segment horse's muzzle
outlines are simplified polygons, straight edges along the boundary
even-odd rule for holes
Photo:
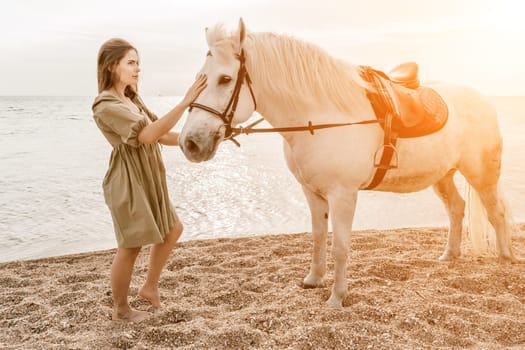
[[[213,158],[215,154],[219,144],[224,138],[223,132],[219,131],[214,132],[209,134],[208,137],[203,138],[196,135],[188,135],[181,141],[180,146],[183,152],[187,159],[193,162],[201,162],[209,160]]]

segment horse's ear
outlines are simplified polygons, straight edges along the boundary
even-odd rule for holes
[[[210,37],[209,33],[209,29],[207,26],[205,29],[205,35],[208,46],[209,47],[211,47]]]
[[[239,21],[239,26],[238,30],[239,34],[239,52],[242,47],[246,34],[246,28],[243,20],[242,17],[241,17]]]

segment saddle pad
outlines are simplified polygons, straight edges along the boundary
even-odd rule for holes
[[[404,126],[399,119],[394,118],[392,128],[399,138],[409,138],[425,136],[438,131],[444,127],[448,119],[448,109],[446,104],[438,93],[434,90],[428,87],[420,86],[415,90],[424,109],[423,118],[417,125],[410,127]]]

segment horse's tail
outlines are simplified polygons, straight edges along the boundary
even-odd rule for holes
[[[497,247],[495,230],[489,221],[486,209],[482,203],[478,193],[466,182],[465,194],[466,206],[466,229],[467,237],[470,241],[472,245],[474,255],[478,256],[487,255],[493,255],[497,254]],[[510,248],[511,237],[513,232],[512,215],[507,201],[501,190],[501,185],[498,185],[498,198],[503,208],[503,213],[505,221],[504,239]]]

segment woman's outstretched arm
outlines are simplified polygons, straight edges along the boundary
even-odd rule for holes
[[[179,137],[179,133],[177,132],[170,131],[162,136],[158,139],[158,142],[164,145],[171,146],[177,146],[179,145],[178,141]]]
[[[207,86],[206,83],[207,78],[204,74],[199,76],[188,90],[182,101],[164,116],[152,123],[144,127],[139,134],[138,137],[139,142],[145,144],[149,144],[157,142],[161,142],[161,138],[170,132],[170,131],[180,119],[184,112],[189,106]],[[167,135],[165,139],[170,145],[175,136],[171,135]],[[179,141],[176,141],[175,145],[177,145]],[[178,139],[178,133],[176,137]]]

